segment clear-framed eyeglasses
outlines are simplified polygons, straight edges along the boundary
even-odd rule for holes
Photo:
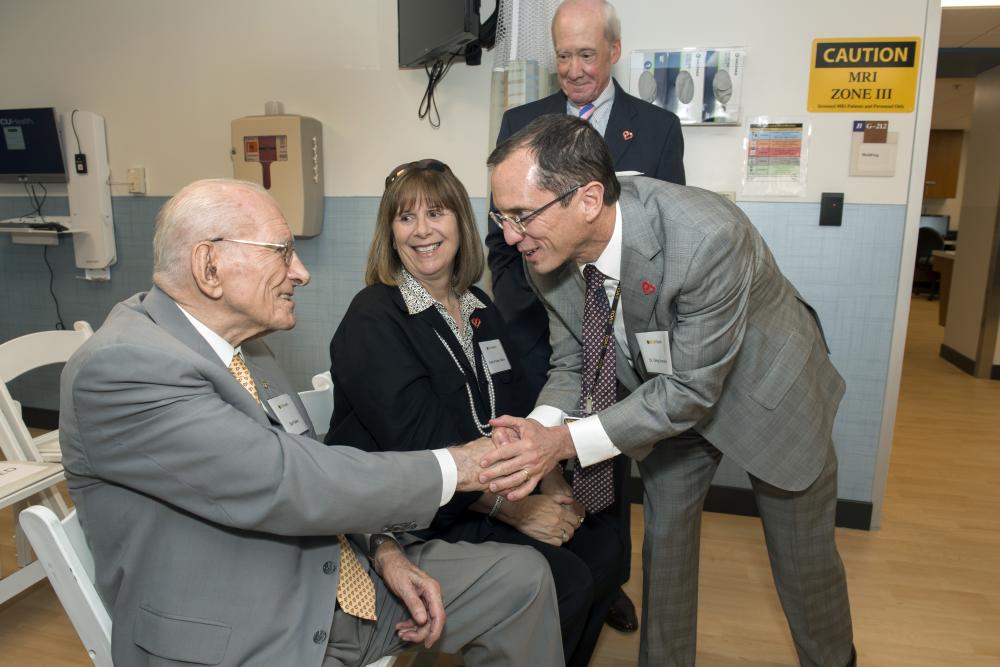
[[[278,243],[264,242],[240,239],[234,239],[218,237],[208,240],[213,243],[220,242],[227,242],[268,248],[279,254],[286,266],[290,265],[296,251],[294,240],[289,240],[282,243]]]
[[[581,183],[571,188],[546,204],[521,216],[510,216],[491,210],[488,214],[490,219],[503,230],[505,224],[510,225],[511,229],[521,235],[526,234],[526,225],[535,217],[572,194],[585,184]]]

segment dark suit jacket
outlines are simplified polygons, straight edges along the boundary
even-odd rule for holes
[[[685,181],[683,162],[683,139],[679,120],[673,113],[629,95],[614,81],[615,97],[604,137],[618,171],[639,171],[650,177],[683,185]],[[533,361],[549,354],[547,315],[528,284],[519,252],[513,247],[507,245],[499,228],[492,224],[486,239],[494,299],[510,328],[513,345],[524,355],[536,350]],[[508,110],[503,116],[497,140],[498,145],[539,116],[552,113],[566,114],[566,95],[560,91],[548,97]],[[632,134],[627,140],[625,131]]]
[[[335,608],[340,547],[335,534],[405,530],[428,525],[441,499],[441,469],[430,452],[372,454],[345,447],[325,447],[310,435],[291,435],[273,423],[167,295],[155,288],[115,306],[104,325],[67,361],[61,380],[60,441],[68,485],[95,562],[96,586],[113,619],[112,654],[117,665],[321,665]],[[286,393],[308,423],[304,407],[264,343],[256,339],[241,346],[263,401]]]
[[[481,437],[470,412],[468,383],[480,422],[489,419],[490,405],[479,343],[499,339],[513,368],[493,375],[496,414],[526,415],[534,405],[521,384],[521,365],[510,344],[505,323],[497,309],[483,292],[474,286],[470,291],[487,306],[474,312],[473,341],[480,380],[473,372],[458,341],[435,307],[410,316],[398,287],[375,285],[363,289],[353,300],[330,344],[334,393],[334,410],[326,443],[345,443],[369,451],[417,451],[459,444]],[[440,530],[460,516],[481,493],[456,493],[454,498],[438,511],[431,530]],[[462,364],[461,372],[438,338],[438,334],[447,342],[453,356]]]

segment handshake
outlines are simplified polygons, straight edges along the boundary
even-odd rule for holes
[[[534,420],[502,416],[490,421],[493,430],[491,438],[483,438],[448,449],[455,461],[458,472],[458,491],[489,491],[515,501],[527,497],[538,483],[560,460],[571,458],[577,454],[566,425],[545,427]]]

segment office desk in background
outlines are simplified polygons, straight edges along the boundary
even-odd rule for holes
[[[955,254],[955,250],[936,250],[932,252],[932,267],[940,276],[940,293],[939,316],[938,321],[940,326],[945,326],[946,322],[951,280],[952,276]]]

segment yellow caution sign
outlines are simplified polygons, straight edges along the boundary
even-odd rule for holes
[[[904,113],[913,111],[917,88],[920,41],[919,37],[897,38],[819,38],[814,40],[807,111],[814,112],[875,112]]]

